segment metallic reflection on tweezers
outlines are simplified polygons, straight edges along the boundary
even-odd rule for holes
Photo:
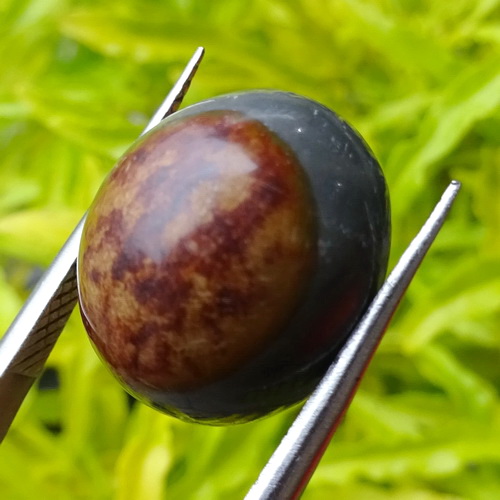
[[[300,497],[348,406],[394,312],[424,257],[440,230],[460,188],[460,182],[452,181],[420,231],[408,247],[372,302],[365,314],[345,343],[324,377],[308,400],[245,498],[249,500],[286,500]],[[29,389],[40,374],[49,355],[76,304],[77,298],[76,273],[76,259],[85,216],[84,216],[34,290],[0,342],[0,441],[4,438]],[[145,128],[144,134],[178,109],[204,54],[204,49],[198,47],[179,79]]]

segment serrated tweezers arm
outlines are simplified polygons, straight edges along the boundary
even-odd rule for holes
[[[0,342],[0,442],[1,442],[29,389],[42,370],[47,359],[77,302],[76,261],[85,215],[75,229],[37,285]],[[178,80],[150,121],[141,135],[147,132],[156,125],[165,117],[177,110],[203,57],[204,49],[200,47],[195,52]]]
[[[419,233],[411,243],[387,279],[365,314],[344,345],[323,379],[305,405],[247,495],[245,500],[289,500],[298,498],[306,486],[350,401],[390,319],[419,266],[442,226],[460,187],[458,181],[452,181]],[[1,442],[29,389],[42,370],[46,360],[73,310],[77,300],[76,261],[85,215],[36,287],[0,343],[0,438]],[[177,110],[203,56],[203,48],[198,48],[183,73],[143,132],[147,132],[168,115]]]

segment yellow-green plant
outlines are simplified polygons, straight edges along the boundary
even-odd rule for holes
[[[7,328],[39,274],[47,266],[91,200],[105,174],[146,123],[197,46],[204,45],[208,52],[186,99],[187,104],[225,92],[250,88],[279,88],[312,97],[337,111],[360,131],[381,161],[391,192],[393,215],[393,263],[419,228],[450,178],[459,178],[464,184],[451,216],[414,281],[379,350],[350,409],[303,497],[307,499],[500,499],[500,223],[500,3],[496,0],[265,0],[243,1],[167,0],[1,0],[0,11],[0,332]],[[0,497],[10,500],[40,499],[241,499],[283,434],[297,409],[251,424],[229,428],[214,428],[184,424],[129,400],[96,357],[75,312],[51,356],[41,385],[31,391],[0,450]]]

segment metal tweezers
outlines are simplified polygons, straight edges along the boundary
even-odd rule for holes
[[[409,245],[335,359],[326,374],[304,406],[245,498],[249,500],[286,500],[300,497],[357,389],[358,384],[397,306],[420,264],[442,226],[460,187],[460,182],[452,181],[415,238]],[[77,302],[76,261],[85,215],[34,289],[21,310],[0,342],[0,442],[6,434],[29,389],[40,374],[51,351]],[[141,135],[153,128],[163,119],[177,110],[189,87],[204,54],[204,49],[200,47],[195,52],[178,80],[150,121]]]

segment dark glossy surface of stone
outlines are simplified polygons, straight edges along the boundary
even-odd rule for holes
[[[94,346],[127,390],[152,406],[184,419],[212,423],[230,423],[254,419],[300,401],[310,393],[382,282],[386,270],[390,233],[388,197],[383,175],[377,163],[359,136],[330,110],[310,100],[283,92],[256,91],[230,95],[206,101],[177,112],[131,147],[105,181],[89,212],[77,266],[82,317]]]

